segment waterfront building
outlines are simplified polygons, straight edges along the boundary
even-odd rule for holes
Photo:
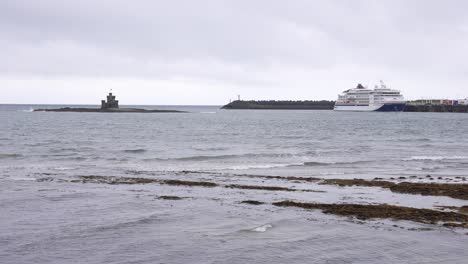
[[[408,102],[408,104],[415,105],[440,105],[445,100],[441,99],[417,99],[419,100],[415,100]]]

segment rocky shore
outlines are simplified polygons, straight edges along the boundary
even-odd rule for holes
[[[435,196],[444,196],[462,200],[468,200],[468,184],[421,183],[409,182],[396,182],[377,180],[349,179],[333,179],[251,175],[237,175],[242,177],[253,178],[259,178],[263,180],[291,182],[297,184],[301,182],[311,184],[308,188],[293,188],[271,182],[272,185],[256,185],[230,184],[214,181],[191,180],[183,179],[171,179],[155,177],[138,177],[104,176],[88,175],[90,176],[80,176],[70,180],[64,180],[74,183],[121,185],[142,185],[153,184],[184,188],[212,188],[235,189],[244,192],[257,192],[262,191],[283,193],[294,192],[321,192],[327,195],[328,191],[318,190],[321,185],[336,185],[347,188],[357,186],[388,189],[392,192],[412,195]],[[239,204],[258,205],[271,205],[279,207],[296,207],[304,209],[317,209],[326,214],[349,217],[353,217],[358,220],[388,219],[395,220],[404,220],[450,228],[468,228],[468,206],[451,206],[435,204],[432,208],[421,208],[404,206],[399,204],[343,202],[337,203],[331,202],[327,203],[315,201],[273,200],[249,200],[238,201]],[[157,195],[156,199],[177,201],[192,198],[173,195]],[[37,179],[38,182],[57,181],[51,177]],[[192,174],[189,172],[183,172],[181,176]]]

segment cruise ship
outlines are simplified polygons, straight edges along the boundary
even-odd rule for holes
[[[359,84],[354,88],[345,91],[339,95],[334,107],[335,111],[385,111],[403,111],[406,105],[406,101],[400,91],[398,90],[388,88],[381,80],[380,83],[380,87],[376,85],[374,89],[369,89]]]

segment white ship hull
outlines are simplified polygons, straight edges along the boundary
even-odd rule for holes
[[[334,109],[336,111],[346,111],[365,112],[370,112],[375,111],[381,107],[382,107],[382,105],[374,106],[366,105],[368,106],[355,106],[349,105],[347,106],[335,106]]]
[[[407,103],[388,103],[384,104],[378,104],[362,106],[352,105],[335,105],[334,110],[337,111],[345,111],[364,112],[371,112],[375,111],[384,112],[392,112],[403,111],[406,104]]]

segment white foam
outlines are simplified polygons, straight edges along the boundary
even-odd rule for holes
[[[20,181],[36,181],[36,178],[32,178],[20,177],[14,177],[10,178],[11,180]]]
[[[53,168],[53,170],[63,171],[68,170],[74,170],[77,168],[67,167],[55,167],[57,168]]]
[[[237,170],[256,169],[263,169],[276,168],[280,168],[292,166],[299,166],[303,164],[304,163],[294,163],[290,164],[264,164],[246,165],[242,165],[234,166],[227,168],[230,170]]]
[[[17,110],[19,111],[17,112],[34,112],[34,109],[32,108],[28,109]]]
[[[344,175],[347,173],[343,172],[319,172],[319,175]]]
[[[434,161],[441,160],[463,160],[468,159],[468,157],[466,156],[412,156],[411,158],[405,159],[403,160],[407,161],[424,160],[430,160]]]
[[[261,226],[260,226],[253,229],[250,231],[259,232],[266,232],[268,229],[274,227],[270,224],[266,224]]]

